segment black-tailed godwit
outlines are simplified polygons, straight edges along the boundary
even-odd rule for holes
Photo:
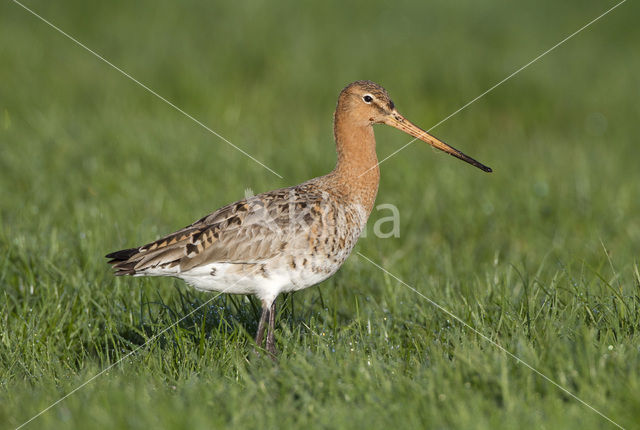
[[[265,346],[270,355],[275,356],[275,299],[280,293],[299,290],[315,285],[334,274],[349,255],[364,228],[375,201],[379,182],[379,172],[373,124],[387,124],[490,173],[489,168],[425,132],[399,114],[385,89],[371,81],[356,81],[343,89],[339,96],[334,118],[334,133],[337,150],[337,165],[330,173],[295,186],[267,192],[233,203],[215,211],[185,228],[148,244],[111,253],[106,256],[118,275],[179,277],[198,290],[255,295],[262,301],[262,312],[255,340],[258,346],[262,346],[266,324],[270,325]]]

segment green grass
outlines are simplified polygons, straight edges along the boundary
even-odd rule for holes
[[[284,176],[282,181],[14,4],[0,6],[0,424],[13,429],[123,356],[127,358],[33,421],[26,428],[409,428],[614,428],[609,423],[362,258],[353,255],[335,277],[316,287],[279,299],[278,363],[249,357],[258,314],[255,301],[222,295],[168,330],[162,331],[212,298],[171,279],[115,279],[105,263],[104,253],[153,239],[243,196],[246,187],[258,192],[297,183],[330,170],[335,162],[330,119],[339,89],[355,79],[372,79],[386,86],[402,114],[427,129],[615,3],[601,1],[539,2],[324,2],[309,6],[299,2],[118,2],[114,3],[28,1],[24,3]],[[367,235],[355,248],[627,429],[640,423],[640,179],[638,139],[640,77],[638,3],[629,2],[434,130],[437,136],[495,169],[490,176],[417,142],[383,164],[377,204],[392,203],[401,211],[401,237],[382,239],[371,233],[374,221],[389,212],[373,212]],[[379,157],[383,158],[410,140],[396,130],[377,128]],[[131,356],[126,355],[155,336],[154,340]]]

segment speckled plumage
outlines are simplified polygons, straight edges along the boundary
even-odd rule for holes
[[[273,355],[275,351],[273,334],[274,328],[275,299],[280,293],[302,289],[316,284],[333,275],[348,257],[363,229],[374,204],[379,182],[379,171],[372,124],[382,123],[391,125],[475,165],[484,166],[422,131],[400,115],[384,89],[371,81],[357,81],[346,87],[340,94],[334,117],[334,130],[338,159],[335,169],[328,174],[292,187],[266,192],[228,205],[176,232],[143,246],[119,251],[107,255],[118,275],[149,276],[176,276],[200,290],[256,295],[262,300],[263,310],[256,340],[261,345],[267,318],[270,326],[266,349]]]
[[[197,289],[256,295],[270,304],[280,292],[302,289],[319,282],[332,275],[346,259],[365,225],[368,214],[360,203],[346,201],[339,189],[331,185],[333,174],[298,185],[261,194],[231,204],[164,238],[131,250],[119,251],[125,255],[110,255],[117,275],[152,276],[175,276],[183,279]]]

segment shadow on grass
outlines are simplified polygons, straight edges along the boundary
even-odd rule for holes
[[[217,297],[203,297],[194,292],[176,286],[176,293],[170,301],[166,301],[159,295],[153,299],[141,292],[139,307],[136,311],[129,310],[126,320],[134,319],[131,324],[124,323],[124,318],[110,327],[105,325],[101,338],[88,341],[84,346],[89,353],[106,365],[116,362],[135,351],[145,349],[152,351],[161,350],[163,355],[170,351],[176,351],[182,358],[194,353],[198,356],[204,356],[211,346],[228,347],[233,343],[246,343],[256,329],[260,311],[254,300],[243,300],[242,298],[225,295]]]
[[[88,355],[101,361],[103,368],[144,350],[148,351],[147,355],[160,355],[165,359],[171,356],[177,370],[184,366],[184,360],[220,359],[230,350],[241,349],[243,355],[248,353],[247,344],[252,344],[261,314],[261,303],[256,297],[225,294],[217,296],[205,296],[176,283],[175,292],[167,302],[159,295],[153,299],[141,291],[138,309],[134,310],[119,306],[126,311],[120,316],[114,317],[115,323],[102,326],[101,335],[85,342],[83,346]],[[293,293],[283,294],[279,300],[276,333],[282,329],[299,337],[306,335],[309,320],[313,318],[320,324],[338,325],[348,316],[338,312],[331,313],[325,306],[321,293],[318,289],[318,294],[314,294],[301,304],[297,304]],[[123,322],[134,320],[131,324]]]

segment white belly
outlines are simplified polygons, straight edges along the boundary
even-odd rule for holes
[[[298,269],[293,269],[289,266],[268,263],[262,264],[248,264],[214,263],[194,268],[184,272],[179,271],[178,267],[171,269],[151,269],[137,276],[172,276],[182,279],[190,285],[200,291],[216,291],[221,293],[240,294],[254,294],[262,300],[271,301],[280,293],[300,290],[314,285],[326,279],[338,270],[339,266],[332,268],[322,268],[309,262],[308,267],[304,267],[301,262]]]

